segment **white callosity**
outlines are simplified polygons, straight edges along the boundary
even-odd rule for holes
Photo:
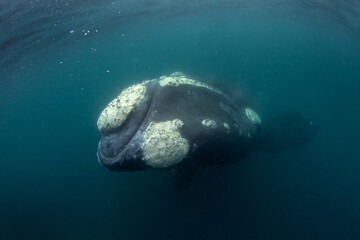
[[[256,112],[249,108],[246,108],[245,111],[247,117],[250,121],[251,123],[256,124],[261,124],[261,122],[262,122],[260,117],[259,116]]]
[[[201,121],[202,125],[207,126],[205,127],[216,128],[217,126],[217,125],[215,121],[210,119],[205,119]]]
[[[221,94],[223,93],[219,90],[214,88],[209,85],[206,84],[199,81],[194,80],[187,77],[182,73],[180,72],[177,72],[173,73],[169,76],[162,76],[158,79],[160,79],[159,83],[161,87],[170,86],[177,87],[181,85],[191,85],[197,87],[205,88],[217,93]]]
[[[230,128],[229,124],[225,123],[223,123],[224,128],[225,128],[229,130]]]
[[[117,128],[123,124],[131,111],[135,109],[141,102],[145,95],[146,89],[145,84],[149,81],[144,81],[143,83],[134,85],[127,88],[119,94],[120,95],[110,102],[100,115],[97,122],[98,129],[102,132]]]
[[[174,165],[182,161],[186,156],[189,150],[189,145],[186,139],[182,138],[179,132],[179,128],[181,128],[184,124],[180,119],[175,119],[171,121],[159,122],[150,122],[150,123],[144,133],[144,137],[145,141],[142,147],[144,154],[143,160],[145,161],[147,165],[151,166],[154,168],[166,168]]]

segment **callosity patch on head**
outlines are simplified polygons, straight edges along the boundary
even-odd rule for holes
[[[144,136],[145,141],[142,147],[144,154],[143,160],[145,161],[147,165],[151,166],[154,168],[166,168],[174,165],[182,161],[186,156],[189,150],[189,145],[186,139],[182,138],[180,134],[179,130],[184,124],[180,119],[175,119],[171,121],[157,122],[150,122],[150,123],[145,131]]]
[[[209,85],[189,78],[184,75],[184,74],[180,72],[177,72],[173,73],[169,76],[162,76],[158,79],[160,79],[159,83],[161,87],[170,86],[177,87],[181,85],[192,85],[192,86],[205,88],[217,93],[222,94],[222,93],[220,90],[216,89]]]
[[[119,96],[117,96],[114,100],[110,102],[100,115],[97,122],[98,129],[102,132],[105,132],[120,127],[124,123],[128,116],[130,112],[136,108],[141,102],[144,97],[146,92],[146,88],[145,85],[150,81],[144,81],[143,83],[134,85],[127,88],[121,92]]]
[[[201,120],[203,121],[201,122],[203,126],[211,128],[216,128],[217,126],[216,122],[214,120],[208,119],[203,119],[205,120]]]
[[[246,108],[245,111],[245,113],[248,119],[249,119],[251,123],[256,124],[261,124],[261,119],[257,113],[251,109],[250,108]]]

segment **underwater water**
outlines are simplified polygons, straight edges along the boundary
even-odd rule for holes
[[[360,150],[359,146],[360,124],[360,1],[354,1],[189,1],[35,1],[0,1],[0,239],[360,239]],[[318,126],[317,135],[305,146],[278,154],[271,154],[257,151],[241,161],[227,166],[203,167],[195,177],[190,187],[180,192],[173,189],[173,171],[112,172],[105,169],[97,160],[96,151],[101,135],[96,126],[97,119],[103,108],[125,88],[131,84],[174,72],[181,71],[201,79],[213,79],[225,86],[235,86],[249,99],[264,118],[271,117],[288,110],[296,110]]]

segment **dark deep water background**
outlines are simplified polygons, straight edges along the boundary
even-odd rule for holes
[[[360,239],[360,150],[359,145],[360,123],[360,1],[290,1],[146,1],[0,1],[0,195],[0,239]],[[96,127],[97,118],[103,108],[124,88],[133,83],[173,72],[180,71],[205,79],[215,79],[226,85],[237,85],[251,100],[264,118],[270,117],[289,109],[295,109],[318,125],[318,135],[306,146],[276,155],[258,152],[233,165],[201,169],[190,189],[179,193],[172,189],[172,173],[167,171],[109,172],[97,162],[96,151],[100,134]]]

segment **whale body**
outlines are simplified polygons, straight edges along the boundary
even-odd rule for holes
[[[288,112],[265,123],[257,112],[245,102],[236,102],[223,91],[203,82],[192,79],[179,71],[171,74],[130,86],[121,92],[114,100],[110,102],[100,115],[97,124],[98,128],[102,134],[97,153],[99,161],[108,169],[118,171],[131,171],[149,169],[180,169],[189,166],[227,164],[241,160],[255,149],[259,149],[269,152],[279,152],[298,147],[306,143],[313,138],[316,132],[316,128],[312,122],[306,120],[296,113]]]

